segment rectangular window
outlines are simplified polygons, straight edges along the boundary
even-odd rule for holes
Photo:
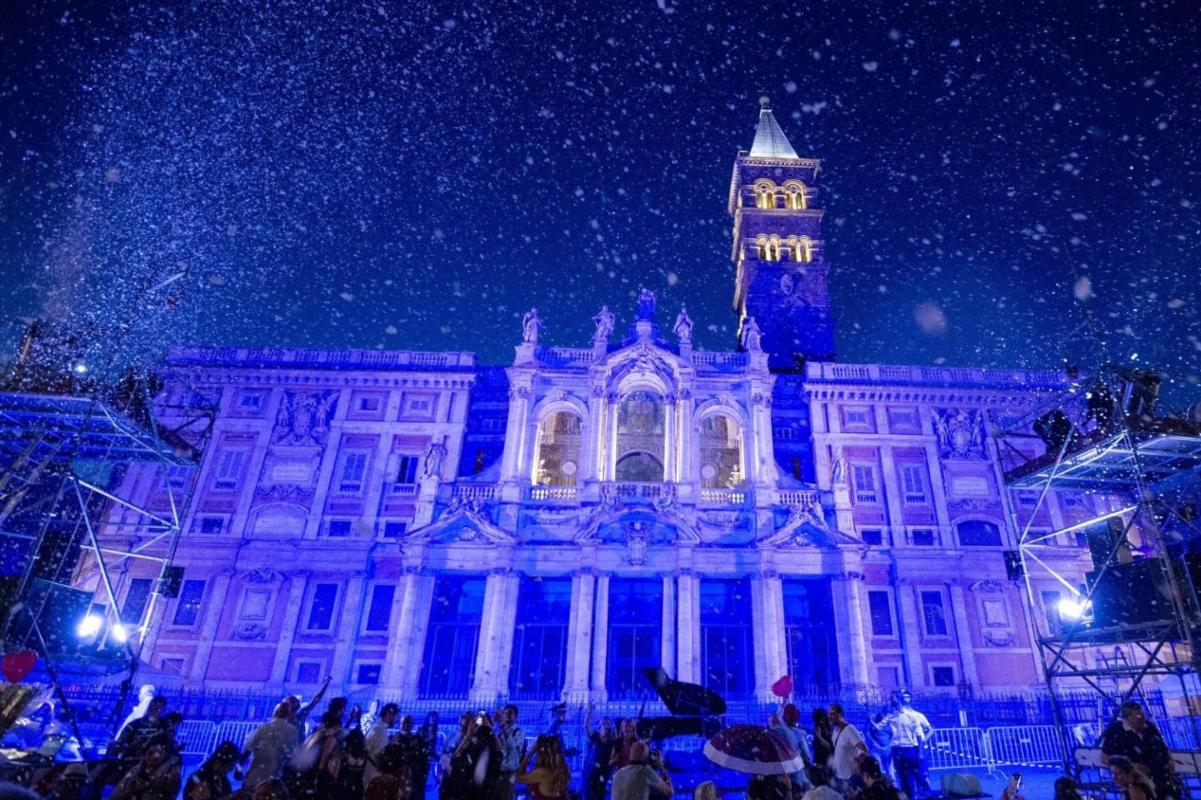
[[[538,699],[559,698],[563,688],[565,671],[568,627],[571,607],[572,581],[568,578],[522,577],[519,587],[516,612],[517,626],[515,630],[509,677],[509,698]]]
[[[877,491],[877,486],[875,466],[871,464],[852,464],[852,477],[855,495],[855,499],[857,503],[875,504],[879,502],[879,495]]]
[[[172,675],[178,675],[182,676],[185,668],[185,659],[181,657],[163,657],[160,661],[160,669],[165,673]]]
[[[198,530],[200,534],[209,535],[217,535],[223,533],[225,521],[223,517],[215,516],[203,516],[198,519]]]
[[[149,578],[133,578],[130,582],[120,614],[121,622],[127,624],[135,624],[140,623],[148,601],[153,580]]]
[[[931,666],[931,681],[933,686],[938,687],[954,687],[956,684],[955,667],[951,666]]]
[[[612,577],[609,586],[608,633],[608,652],[606,668],[606,688],[610,699],[629,699],[642,697],[647,686],[641,668],[659,663],[661,659],[661,625],[663,584],[661,580]]]
[[[485,586],[485,577],[450,573],[443,573],[436,577],[433,594],[435,600],[431,608],[418,690],[423,698],[436,697],[465,698],[473,677],[482,615]]]
[[[376,412],[380,410],[382,403],[381,397],[371,396],[361,397],[359,401],[359,411],[364,412]]]
[[[789,673],[799,685],[832,687],[838,680],[837,649],[833,628],[828,621],[833,618],[833,596],[829,578],[811,578],[799,579],[787,578],[782,581],[786,665]]]
[[[314,661],[299,661],[296,665],[296,682],[302,684],[317,684],[321,678],[322,663]]]
[[[872,430],[872,424],[869,409],[863,408],[843,408],[843,418],[844,428],[849,431],[853,430],[868,431]]]
[[[927,528],[915,528],[910,533],[910,541],[913,546],[931,547],[939,545],[939,538],[936,530]]]
[[[700,584],[701,644],[701,674],[704,685],[723,696],[737,696],[753,690],[752,670],[753,666],[751,603],[750,583],[746,580],[701,580]]]
[[[338,485],[340,493],[359,494],[363,488],[369,454],[367,451],[348,451],[342,454],[342,462],[339,471],[339,480]]]
[[[405,535],[407,528],[407,523],[400,521],[389,521],[384,523],[383,538],[388,539],[401,539]]]
[[[327,530],[327,535],[332,538],[345,538],[350,536],[352,531],[352,522],[349,520],[332,520],[328,523]]]
[[[992,522],[981,520],[965,520],[958,523],[956,527],[960,546],[966,547],[973,546],[1002,546],[1002,540],[1000,527]]]
[[[398,459],[398,466],[395,478],[395,482],[399,484],[415,484],[419,466],[420,456],[408,454],[401,454]]]
[[[1047,628],[1047,632],[1052,635],[1058,635],[1062,630],[1062,618],[1060,614],[1059,607],[1061,596],[1059,590],[1042,590],[1040,594],[1044,618]]]
[[[925,632],[928,637],[944,637],[949,636],[949,629],[947,623],[942,591],[921,591],[920,596],[922,615]]]
[[[864,543],[871,546],[883,546],[884,542],[883,530],[876,528],[871,528],[867,529],[863,529],[859,532]]]
[[[311,594],[310,605],[305,627],[307,631],[316,632],[323,632],[331,630],[340,587],[337,583],[316,583]]]
[[[183,581],[180,593],[178,597],[172,622],[173,626],[186,627],[193,627],[198,620],[205,587],[205,581],[188,579]]]
[[[238,405],[240,409],[250,411],[257,410],[262,407],[264,400],[264,393],[255,391],[257,392],[243,392],[239,397]]]
[[[899,474],[904,502],[907,504],[920,505],[928,503],[924,465],[916,463],[901,463],[899,467]]]
[[[187,485],[192,471],[192,467],[184,465],[172,465],[167,468],[166,479],[167,485],[173,489],[184,489]]]
[[[895,635],[891,598],[889,591],[879,590],[869,590],[868,596],[871,624],[871,631],[873,636],[888,637]]]
[[[361,663],[357,665],[356,674],[356,683],[362,685],[379,685],[380,679],[382,664],[377,662],[375,663]]]
[[[878,683],[880,688],[889,689],[898,687],[900,684],[900,677],[898,668],[894,666],[882,666],[877,668]]]
[[[241,480],[248,453],[244,450],[226,450],[220,453],[213,485],[215,491],[233,491]]]
[[[394,584],[388,583],[378,583],[373,588],[364,626],[364,630],[368,632],[386,632],[390,625],[392,606],[396,588]]]

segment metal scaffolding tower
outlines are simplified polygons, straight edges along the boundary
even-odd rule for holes
[[[184,473],[193,466],[215,413],[185,415],[184,430],[162,431],[154,419],[165,409],[153,406],[151,379],[130,379],[106,401],[97,390],[76,395],[0,392],[0,542],[8,576],[2,643],[7,650],[33,649],[39,654],[69,719],[72,715],[60,681],[60,669],[69,661],[77,665],[83,658],[68,645],[87,616],[96,636],[118,645],[127,675],[112,720],[117,721],[139,666],[156,605],[178,590],[178,576],[171,566],[193,484]],[[111,571],[127,558],[153,562],[157,576],[138,620],[124,619]],[[123,491],[125,471],[135,465],[153,468],[164,486],[165,508],[138,502]],[[92,592],[77,590],[84,567],[96,571],[105,600],[102,619],[91,602]],[[72,608],[81,619],[62,619],[66,608]]]
[[[1020,532],[1019,551],[1031,619],[1043,618],[1042,600],[1034,584],[1052,582],[1068,593],[1058,625],[1037,640],[1047,686],[1068,754],[1074,746],[1066,724],[1061,691],[1088,688],[1111,710],[1155,685],[1177,684],[1188,713],[1196,725],[1197,668],[1201,657],[1201,608],[1196,587],[1201,578],[1201,528],[1196,515],[1201,492],[1201,424],[1186,418],[1159,417],[1154,414],[1160,377],[1144,370],[1107,365],[1097,375],[995,434],[1009,488],[1038,494],[1024,523],[1011,507],[1014,529]],[[1031,527],[1052,491],[1082,493],[1098,498],[1089,517],[1048,533]],[[1093,567],[1083,579],[1053,566],[1048,549],[1069,536],[1088,543]]]

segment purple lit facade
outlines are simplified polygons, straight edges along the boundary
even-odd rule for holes
[[[398,698],[621,700],[645,694],[637,668],[661,665],[677,679],[708,685],[729,698],[769,698],[771,683],[789,673],[798,684],[992,690],[1025,689],[1042,682],[1033,636],[1054,626],[1062,584],[1034,585],[1046,607],[1032,616],[1004,562],[1022,524],[1049,533],[1095,515],[1108,498],[1056,495],[1029,521],[1034,498],[1003,490],[994,430],[1066,385],[1061,374],[1010,370],[837,363],[815,187],[819,162],[798,157],[769,111],[763,110],[753,148],[737,158],[729,197],[741,346],[737,353],[693,350],[690,319],[644,295],[625,337],[602,311],[593,341],[578,349],[545,345],[532,318],[508,367],[480,365],[471,353],[178,348],[164,367],[171,403],[218,404],[218,421],[199,468],[166,477],[194,490],[175,562],[185,570],[180,595],[141,619],[154,571],[130,558],[114,574],[125,621],[144,625],[146,662],[189,685],[309,692],[326,673],[342,691]],[[1071,533],[1044,555],[1059,574],[1081,577],[1091,561]],[[166,504],[162,475],[131,467],[123,495]],[[115,507],[104,535],[129,537]],[[85,562],[78,584],[98,589],[96,571]]]

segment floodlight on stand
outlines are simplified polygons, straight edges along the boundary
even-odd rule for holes
[[[81,639],[86,639],[97,635],[103,627],[103,620],[101,616],[93,613],[88,613],[81,619],[76,628],[76,634]]]
[[[128,631],[124,625],[120,623],[114,623],[110,630],[111,636],[114,641],[118,643],[125,643],[129,637]]]
[[[1091,612],[1092,606],[1091,601],[1083,597],[1065,597],[1059,601],[1058,606],[1059,613],[1065,620],[1075,621],[1084,618]]]

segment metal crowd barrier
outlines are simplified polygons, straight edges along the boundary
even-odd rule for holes
[[[969,727],[965,728],[935,728],[931,739],[928,754],[930,767],[934,769],[980,767],[991,767],[992,763],[989,750],[987,733],[980,728]]]
[[[261,726],[263,722],[223,722],[217,727],[216,738],[218,743],[229,740],[234,743],[240,750],[244,749],[246,742],[254,731]]]
[[[197,756],[206,757],[215,749],[218,742],[217,736],[218,726],[213,722],[202,720],[184,720],[177,729],[176,736],[181,745],[181,752],[187,756]]]
[[[1000,765],[1029,766],[1054,766],[1063,764],[1063,741],[1055,725],[1040,725],[1038,726],[1006,726],[989,728],[987,732],[988,741],[993,762]]]

